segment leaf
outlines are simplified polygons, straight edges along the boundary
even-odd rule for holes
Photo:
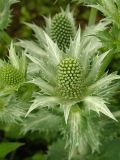
[[[96,35],[98,37],[102,43],[103,47],[106,49],[104,50],[108,50],[108,48],[111,49],[115,49],[111,52],[114,52],[111,54],[116,54],[116,52],[119,52],[120,48],[120,44],[119,46],[120,42],[120,32],[119,27],[118,27],[115,25],[113,25],[108,32],[108,30],[98,32]]]
[[[32,83],[36,85],[45,93],[50,94],[54,94],[54,89],[52,85],[51,85],[47,82],[39,77],[40,78],[35,78],[27,83]]]
[[[119,160],[120,158],[120,151],[119,153],[120,147],[120,139],[118,138],[115,139],[107,141],[105,141],[101,147],[101,153],[97,153],[92,155],[92,154],[86,157],[88,158],[85,159],[90,160]]]
[[[105,103],[106,103],[102,98],[93,96],[88,96],[90,97],[86,97],[84,100],[84,102],[86,109],[95,111],[96,112],[99,114],[99,112],[100,112],[114,120],[117,121],[113,114],[112,114],[108,108]]]
[[[80,26],[75,36],[74,41],[71,42],[69,51],[71,55],[72,53],[74,57],[77,58],[78,58],[78,57],[80,53],[80,48],[81,44],[80,46],[81,36],[81,30]]]
[[[77,105],[73,107],[70,113],[69,120],[68,118],[67,131],[67,135],[66,146],[69,147],[69,158],[70,160],[72,156],[73,157],[76,152],[77,149],[79,154],[80,159],[82,159],[82,155],[83,156],[87,153],[88,145],[92,150],[93,152],[98,150],[100,142],[99,143],[99,138],[100,132],[97,126],[98,125],[97,120],[98,117],[93,118],[88,112],[82,112],[79,107]]]
[[[39,42],[39,44],[43,49],[46,45],[46,41],[44,33],[42,28],[41,28],[34,24],[26,23],[24,23],[28,26],[34,31],[35,35],[35,36]]]
[[[22,51],[21,56],[19,59],[19,68],[24,75],[26,74],[27,67],[27,63],[25,53],[26,55],[25,51]]]
[[[100,41],[95,35],[100,31],[102,31],[106,29],[106,25],[109,23],[101,22],[97,24],[98,25],[88,27],[86,28],[81,38],[81,46],[79,55],[80,63],[82,66],[84,72],[85,72],[84,74],[86,75],[88,70],[89,70],[91,63],[91,62],[94,58],[95,54],[99,51],[97,50],[102,47],[102,43]]]
[[[68,160],[68,154],[66,149],[65,148],[65,142],[61,139],[51,145],[49,148],[47,158],[49,160]]]
[[[100,70],[100,68],[103,63],[103,61],[107,55],[108,55],[110,51],[108,51],[99,56],[94,57],[93,64],[91,68],[91,70],[87,78],[87,82],[85,83],[92,83],[90,82],[94,83],[94,82],[97,78],[97,76]]]
[[[16,55],[15,46],[14,48],[13,43],[11,43],[9,51],[9,59],[11,63],[15,68],[19,70],[20,69],[19,66],[18,56]]]
[[[48,49],[47,47],[47,49],[49,54],[49,58],[51,58],[51,59],[55,65],[58,65],[60,63],[61,57],[62,57],[59,49],[56,43],[54,43],[50,37],[44,32],[45,37],[46,39]]]
[[[25,144],[21,143],[15,142],[3,142],[1,143],[0,144],[0,158],[4,158],[7,154],[15,150]]]
[[[2,30],[6,29],[11,21],[11,16],[12,18],[11,13],[10,6],[18,1],[16,0],[0,0],[0,30]]]
[[[106,20],[110,22],[111,23],[113,23],[119,27],[120,27],[120,11],[119,13],[120,7],[119,8],[120,4],[120,1],[116,0],[108,0],[110,1],[106,0],[99,0],[97,4],[95,5],[88,5],[91,7],[95,8],[99,10],[106,16]]]
[[[52,81],[54,77],[52,71],[50,73],[49,70],[44,62],[40,59],[38,59],[38,58],[28,54],[25,54],[27,58],[28,57],[33,63],[35,63],[37,66],[38,64],[39,70],[40,71],[45,74],[43,75],[50,78],[48,79],[52,79]]]
[[[40,153],[36,153],[35,156],[34,154],[30,160],[46,160],[46,156],[44,154]]]
[[[41,108],[49,106],[54,105],[59,103],[59,99],[57,97],[47,96],[43,96],[45,95],[41,96],[39,95],[33,102],[33,103],[30,107],[26,115],[26,118],[30,113],[31,112],[35,109],[39,107]]]
[[[100,90],[106,90],[104,89],[108,87],[108,85],[109,85],[115,80],[116,80],[120,79],[120,76],[113,73],[110,74],[106,76],[105,76],[97,81],[92,85],[88,88],[88,92],[91,93],[98,92]]]
[[[20,41],[16,43],[16,45],[21,47],[25,49],[26,51],[27,52],[33,55],[34,55],[44,58],[42,57],[47,57],[47,55],[44,51],[44,50],[39,47],[35,42],[26,40],[20,40]]]
[[[64,116],[66,124],[67,124],[68,119],[70,111],[70,110],[72,106],[73,105],[70,104],[66,105],[62,105],[63,110],[64,112]]]
[[[76,2],[77,1],[78,3],[91,4],[95,4],[96,2],[96,0],[72,0],[74,2],[75,1]]]
[[[23,123],[23,127],[22,131],[24,134],[30,131],[32,132],[35,131],[44,132],[42,131],[46,132],[48,131],[51,132],[56,132],[57,130],[57,133],[60,129],[62,124],[62,118],[59,116],[53,113],[48,110],[44,110],[42,109],[36,113],[32,114],[31,114],[25,119]]]
[[[25,116],[27,108],[26,104],[15,99],[17,98],[13,95],[9,95],[9,96],[4,97],[6,96],[3,97],[5,98],[1,97],[4,101],[4,105],[2,109],[1,111],[0,109],[0,121],[6,123],[10,124],[11,123],[17,123],[22,121],[24,116]]]

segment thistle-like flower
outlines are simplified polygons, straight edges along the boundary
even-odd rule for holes
[[[15,95],[15,93],[23,82],[25,81],[26,65],[26,59],[24,54],[23,54],[20,56],[17,55],[15,49],[16,48],[12,45],[14,44],[12,42],[9,51],[8,62],[0,60],[0,120],[4,122],[10,123],[11,122],[15,122],[19,120],[21,120],[21,115],[22,117],[25,113],[25,108],[21,107],[21,102],[17,101],[17,99]]]
[[[34,65],[39,66],[39,72],[38,76],[32,78],[29,82],[35,84],[40,88],[39,92],[35,94],[34,100],[27,113],[26,116],[35,109],[40,109],[46,107],[59,107],[63,110],[65,121],[67,126],[67,144],[70,148],[69,159],[73,155],[76,149],[80,150],[84,148],[88,145],[92,148],[92,151],[98,149],[99,143],[99,135],[95,127],[97,122],[91,120],[93,112],[90,112],[90,110],[95,111],[99,116],[100,112],[112,119],[117,120],[115,118],[108,108],[107,104],[115,89],[117,85],[117,79],[120,79],[120,76],[116,75],[116,73],[107,74],[107,73],[100,75],[101,70],[101,66],[103,65],[105,57],[110,53],[108,51],[102,54],[99,54],[98,50],[101,46],[101,44],[96,37],[90,36],[86,36],[99,31],[105,27],[104,23],[101,23],[96,26],[91,28],[87,28],[83,35],[81,35],[81,29],[79,28],[73,41],[71,41],[69,48],[65,52],[61,51],[55,42],[41,29],[35,25],[30,25],[35,32],[40,44],[37,44],[33,42],[26,41],[22,41],[18,42],[18,45],[26,49],[30,54],[25,55],[32,61]],[[39,47],[41,46],[41,42],[44,47]]]

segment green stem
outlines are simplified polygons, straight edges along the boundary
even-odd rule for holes
[[[97,13],[98,12],[97,9],[93,8],[91,8],[89,19],[88,25],[90,26],[95,24]]]
[[[74,112],[80,112],[80,108],[78,104],[74,104],[76,105],[72,106],[71,111]]]
[[[98,74],[97,77],[98,80],[104,73],[106,69],[114,57],[115,53],[113,49],[106,57],[103,61],[103,64],[102,64]]]

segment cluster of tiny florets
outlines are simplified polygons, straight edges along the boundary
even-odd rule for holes
[[[9,64],[5,64],[4,66],[0,68],[0,80],[3,84],[8,85],[17,85],[21,83],[22,81],[23,83],[24,78],[23,74],[11,65]]]
[[[57,46],[64,51],[65,51],[65,49],[69,47],[70,43],[70,39],[73,38],[73,28],[71,23],[67,16],[63,15],[65,14],[60,13],[58,14],[56,14],[53,19],[52,21],[51,28],[51,36],[54,42],[55,42],[59,45]]]
[[[67,58],[63,60],[58,66],[58,87],[60,91],[61,96],[63,96],[67,98],[77,98],[80,96],[81,90],[80,92],[81,78],[81,68],[79,62],[76,62],[78,61],[72,58]]]

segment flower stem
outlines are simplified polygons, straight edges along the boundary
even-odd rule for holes
[[[93,8],[91,8],[89,19],[88,25],[90,26],[95,24],[97,13],[97,9]]]
[[[103,64],[102,64],[97,76],[97,79],[99,79],[104,73],[106,69],[112,60],[115,54],[113,50],[106,56],[106,57],[103,62]]]

